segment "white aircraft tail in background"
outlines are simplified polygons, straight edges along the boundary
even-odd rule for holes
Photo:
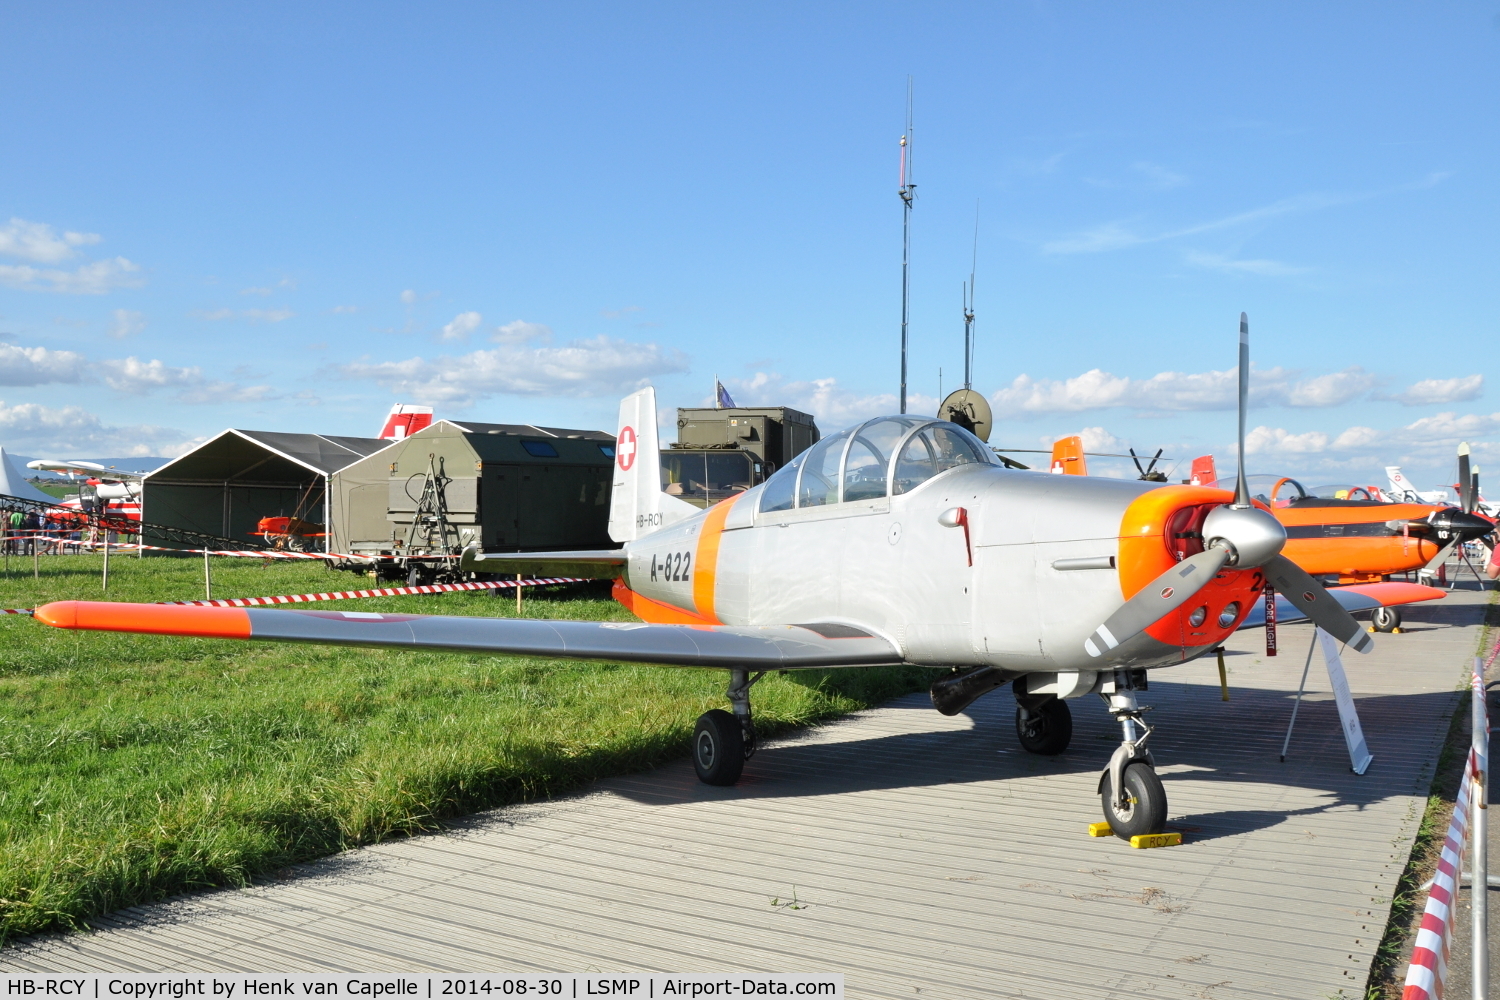
[[[1420,503],[1452,503],[1449,491],[1442,489],[1423,492],[1417,491],[1401,471],[1399,467],[1386,467],[1390,488],[1390,498],[1397,502]]]
[[[655,392],[653,387],[646,387],[621,400],[615,448],[614,474],[608,531],[615,542],[629,542],[701,512],[696,506],[662,491]]]

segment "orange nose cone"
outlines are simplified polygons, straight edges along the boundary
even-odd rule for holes
[[[43,605],[35,610],[33,617],[52,627],[61,628],[221,638],[247,639],[251,637],[250,618],[244,609],[173,606],[110,602],[63,601]]]

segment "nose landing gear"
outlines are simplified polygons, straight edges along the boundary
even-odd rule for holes
[[[1145,745],[1153,729],[1143,721],[1143,715],[1151,707],[1138,705],[1135,690],[1144,688],[1144,672],[1120,670],[1115,672],[1114,692],[1100,695],[1109,703],[1111,713],[1121,725],[1123,739],[1101,777],[1098,788],[1105,818],[1115,835],[1127,840],[1134,836],[1164,832],[1167,816],[1167,799],[1164,787],[1155,772],[1154,759]]]
[[[764,671],[751,676],[748,670],[730,669],[730,684],[726,692],[734,714],[716,708],[705,713],[696,721],[692,744],[694,768],[700,781],[710,785],[727,786],[735,784],[741,776],[744,763],[754,755],[757,743],[749,697],[749,688],[765,675]]]

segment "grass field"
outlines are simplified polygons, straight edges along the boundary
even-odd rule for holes
[[[289,865],[360,844],[440,828],[444,819],[499,805],[550,796],[597,778],[642,769],[685,754],[694,718],[709,707],[723,707],[724,672],[561,661],[57,631],[24,617],[0,615],[0,938],[77,926],[87,917],[196,888],[241,884]],[[926,685],[928,670],[892,668],[772,675],[754,689],[758,728],[769,732],[832,717]],[[98,556],[43,557],[41,580],[33,580],[31,560],[14,558],[0,584],[0,607],[27,607],[57,599],[101,599]],[[254,596],[350,588],[369,583],[307,563],[214,560],[214,597]],[[200,560],[115,555],[108,600],[151,601],[202,597]],[[359,609],[514,617],[514,600],[482,592],[360,600]],[[598,589],[526,598],[526,616],[625,621],[631,616]]]

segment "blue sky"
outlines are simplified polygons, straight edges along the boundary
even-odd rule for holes
[[[227,426],[370,435],[393,402],[429,402],[443,415],[612,429],[618,396],[649,380],[664,407],[706,404],[717,372],[739,401],[809,408],[826,430],[895,406],[901,224],[896,165],[907,74],[916,80],[911,390],[917,411],[961,378],[961,296],[979,203],[976,387],[993,399],[1000,421],[992,440],[1026,448],[1078,431],[1096,448],[1231,453],[1236,318],[1250,313],[1256,368],[1252,470],[1364,482],[1399,461],[1421,485],[1447,474],[1460,438],[1500,471],[1500,413],[1491,380],[1500,296],[1496,262],[1500,4],[533,4],[29,4],[0,3],[0,137],[0,445],[24,454],[170,454]]]

